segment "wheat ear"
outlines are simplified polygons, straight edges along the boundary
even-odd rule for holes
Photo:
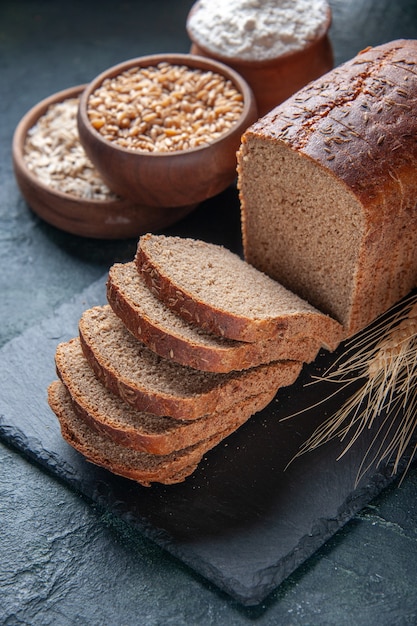
[[[361,385],[342,405],[337,411],[323,422],[302,446],[296,456],[312,450],[336,437],[348,441],[339,458],[350,449],[364,430],[378,423],[377,432],[359,468],[358,480],[374,462],[380,463],[384,460],[393,462],[393,474],[397,473],[400,462],[417,429],[417,400],[414,391],[417,380],[417,296],[413,295],[403,302],[400,308],[395,307],[391,313],[378,320],[376,324],[351,340],[347,346],[347,350],[323,376],[315,378],[315,382],[324,380],[337,383],[340,391],[353,382],[362,381]],[[384,428],[385,432],[376,451],[372,451]],[[417,443],[412,452],[407,469],[417,451]]]

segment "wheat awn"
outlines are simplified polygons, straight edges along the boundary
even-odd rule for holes
[[[336,437],[347,442],[339,458],[351,448],[365,430],[377,425],[377,431],[363,459],[358,472],[358,481],[373,463],[380,464],[383,460],[393,463],[392,473],[396,475],[404,455],[417,431],[417,398],[414,391],[417,380],[417,295],[413,294],[376,321],[374,325],[359,333],[346,344],[346,350],[321,377],[315,377],[313,382],[325,381],[338,384],[336,390],[332,395],[336,395],[354,383],[361,384],[335,413],[326,419],[301,447],[295,458],[318,447]],[[406,468],[407,470],[417,451],[417,442],[412,449]]]

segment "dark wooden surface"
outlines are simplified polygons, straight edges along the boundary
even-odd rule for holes
[[[322,625],[356,624],[388,626],[417,623],[417,471],[414,467],[400,487],[389,488],[361,512],[276,590],[265,602],[256,608],[243,608],[113,515],[94,507],[11,449],[0,446],[0,622],[6,624],[186,624],[249,624]],[[0,289],[1,346],[50,314],[59,306],[101,276],[114,261],[131,259],[136,242],[102,242],[69,236],[43,223],[28,210],[17,189],[11,168],[10,149],[14,128],[24,113],[41,99],[58,90],[87,81],[112,64],[134,56],[165,51],[187,51],[189,43],[183,27],[191,2],[176,0],[119,3],[82,1],[61,4],[51,0],[19,2],[3,0],[0,6],[0,71],[1,75],[0,122]],[[335,1],[331,34],[337,64],[362,48],[400,37],[417,37],[417,3],[410,1],[366,0]],[[221,200],[230,213],[210,202],[172,231],[203,236],[238,250],[240,242],[236,196],[231,189]]]

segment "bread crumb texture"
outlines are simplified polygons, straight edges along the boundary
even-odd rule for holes
[[[305,300],[287,289],[272,278],[243,260],[236,254],[221,246],[194,239],[148,234],[140,238],[136,258],[136,262],[149,288],[171,308],[186,319],[195,321],[199,326],[217,334],[243,341],[251,341],[274,336],[280,331],[290,328],[294,335],[303,332],[307,336],[319,336],[320,332],[328,343],[332,343],[339,331],[339,325]]]
[[[114,264],[110,269],[107,284],[107,295],[109,303],[115,313],[123,322],[132,334],[154,352],[165,358],[203,371],[222,372],[246,369],[260,364],[282,359],[310,362],[315,358],[321,346],[320,339],[303,335],[288,338],[285,333],[278,333],[276,337],[251,343],[229,339],[205,331],[196,324],[185,320],[170,309],[148,289],[142,275],[138,271],[134,262]]]

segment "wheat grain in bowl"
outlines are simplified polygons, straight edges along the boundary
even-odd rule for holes
[[[162,62],[154,66],[144,67],[133,67],[112,78],[107,79],[90,95],[87,106],[88,116],[93,127],[106,139],[128,149],[160,152],[181,150],[203,146],[217,139],[231,128],[241,115],[243,110],[243,95],[233,84],[231,80],[216,72]]]
[[[189,213],[191,207],[180,207],[168,212],[159,208],[150,212],[145,207],[111,191],[88,158],[79,140],[76,118],[80,97],[86,85],[80,85],[62,90],[47,97],[36,104],[20,120],[13,135],[12,152],[14,173],[21,193],[31,210],[43,220],[60,229],[79,236],[106,239],[118,239],[135,237],[146,232],[169,226]]]
[[[187,54],[160,54],[132,59],[108,69],[91,81],[81,97],[78,115],[78,127],[80,139],[87,154],[111,190],[150,207],[175,207],[197,204],[221,192],[235,180],[237,163],[236,154],[243,132],[258,117],[254,96],[246,81],[236,72],[224,64],[205,58]]]

